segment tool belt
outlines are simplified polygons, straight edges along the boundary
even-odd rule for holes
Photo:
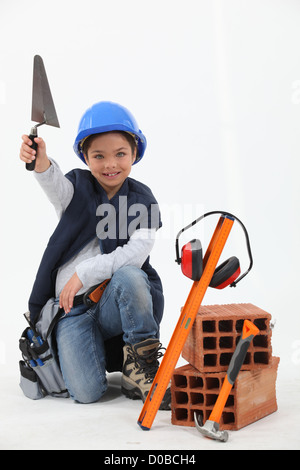
[[[45,305],[41,311],[39,318],[35,325],[31,325],[29,312],[24,315],[29,325],[22,333],[19,343],[19,348],[22,354],[22,360],[19,361],[20,377],[20,386],[25,396],[31,399],[35,400],[43,398],[48,395],[55,397],[60,397],[65,398],[69,397],[60,368],[57,355],[55,339],[53,333],[54,327],[64,314],[64,311],[59,306],[52,297]],[[74,298],[73,307],[83,303],[89,308],[99,301],[109,281],[107,280],[102,283],[89,289],[87,292]]]
[[[29,398],[34,400],[42,398],[47,395],[58,397],[69,397],[57,360],[54,356],[48,341],[44,340],[40,346],[30,342],[29,335],[31,336],[32,331],[30,327],[25,329],[19,342],[19,346],[24,360],[19,361],[20,375],[20,386],[24,394]]]

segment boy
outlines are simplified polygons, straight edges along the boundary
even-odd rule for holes
[[[154,233],[161,225],[157,203],[150,189],[141,183],[129,177],[132,165],[141,160],[146,148],[146,140],[132,115],[126,108],[111,102],[99,102],[88,109],[82,117],[74,145],[75,152],[90,170],[75,169],[64,176],[55,161],[47,157],[45,142],[40,138],[34,139],[38,145],[37,152],[33,151],[29,137],[24,135],[19,158],[27,164],[36,158],[35,176],[57,211],[60,220],[47,246],[40,265],[29,301],[29,307],[32,323],[36,322],[42,308],[50,298],[56,299],[63,314],[54,331],[60,367],[70,396],[75,400],[82,403],[96,402],[107,390],[106,372],[122,368],[122,392],[130,398],[141,398],[144,402],[159,365],[158,358],[162,356],[159,339],[159,326],[163,313],[164,299],[160,278],[149,262],[149,255],[154,243]],[[99,302],[88,309],[82,300],[83,294],[91,287],[107,279],[111,279]],[[160,409],[170,409],[170,391],[168,388]],[[121,354],[123,349],[123,364],[119,365]]]

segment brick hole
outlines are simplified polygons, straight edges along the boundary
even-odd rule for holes
[[[215,354],[205,354],[204,357],[204,366],[216,366],[217,360],[217,355]]]
[[[220,356],[220,365],[222,366],[229,365],[232,355],[232,353],[221,353]]]
[[[237,332],[241,332],[243,327],[244,321],[245,320],[239,319],[241,320],[237,320],[236,323],[235,327],[236,331]]]
[[[269,363],[269,356],[268,352],[254,352],[254,363],[258,363],[267,364]]]
[[[222,415],[222,419],[224,424],[228,424],[233,423],[235,422],[235,418],[234,413],[230,412],[223,412]]]
[[[206,386],[207,390],[215,389],[219,389],[220,385],[219,384],[219,379],[216,377],[207,377],[206,380]]]
[[[179,408],[175,409],[175,414],[176,420],[181,421],[187,421],[188,416],[188,412],[187,409],[183,408]]]
[[[190,396],[191,398],[191,404],[194,405],[203,404],[204,402],[204,397],[202,393],[197,393],[191,392]]]
[[[233,321],[231,320],[221,320],[217,323],[219,323],[219,331],[222,332],[231,332],[233,327]]]
[[[233,338],[230,336],[221,336],[219,339],[219,346],[221,349],[232,348],[233,346]]]
[[[186,388],[187,386],[187,378],[185,376],[181,375],[174,375],[173,378],[174,378],[175,386],[181,388]]]
[[[202,324],[203,332],[215,332],[216,328],[215,325],[215,321],[203,321]]]
[[[201,377],[193,376],[195,377],[190,377],[189,380],[190,387],[191,389],[198,388],[203,388],[203,381],[202,377]]]
[[[225,407],[230,407],[234,406],[234,395],[230,394],[229,395],[226,402]]]
[[[258,318],[253,321],[253,322],[255,325],[260,330],[266,330],[267,328],[267,318]]]
[[[184,404],[188,403],[188,394],[184,392],[181,392],[175,391],[175,399],[177,404]]]
[[[204,337],[203,340],[203,348],[206,349],[215,349],[216,347],[216,338],[214,337]]]
[[[266,335],[258,335],[253,338],[253,345],[257,347],[261,347],[266,348],[268,347],[268,336]]]
[[[218,397],[218,394],[213,394],[209,393],[207,394],[206,395],[206,404],[207,406],[211,406],[214,405]]]

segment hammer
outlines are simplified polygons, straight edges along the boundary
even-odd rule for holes
[[[218,398],[208,419],[203,426],[203,423],[201,415],[197,415],[197,412],[194,412],[194,419],[196,427],[200,433],[209,438],[226,442],[228,439],[228,431],[219,431],[219,422],[229,394],[244,361],[248,349],[253,338],[259,333],[259,329],[249,320],[245,320],[243,326],[242,335],[237,345],[234,353],[230,361],[228,369],[221,389]]]

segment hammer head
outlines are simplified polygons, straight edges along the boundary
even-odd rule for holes
[[[194,419],[197,430],[206,437],[224,442],[226,442],[227,441],[229,436],[227,431],[220,431],[219,428],[219,423],[209,420],[206,421],[204,425],[203,424],[201,415],[197,415],[196,411],[195,413],[194,411]]]

